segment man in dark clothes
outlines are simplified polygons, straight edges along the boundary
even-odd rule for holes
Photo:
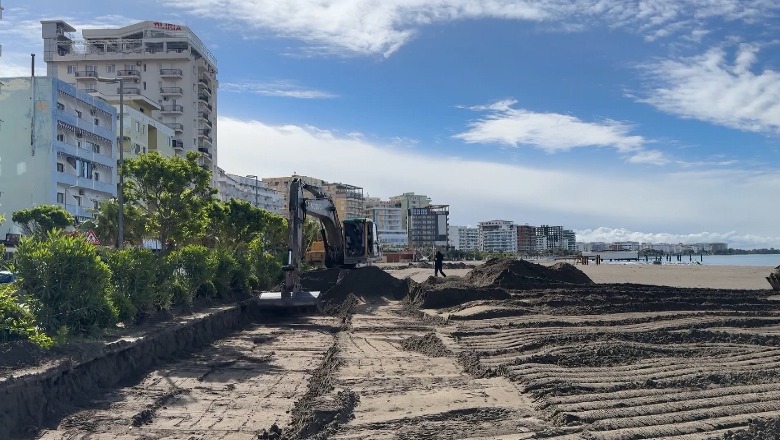
[[[440,272],[443,277],[446,277],[442,270],[443,264],[443,254],[437,249],[434,259],[435,272],[435,276],[439,276],[438,275]]]

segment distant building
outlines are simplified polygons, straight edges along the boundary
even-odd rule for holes
[[[517,229],[514,222],[505,220],[492,220],[478,223],[480,246],[480,250],[487,252],[498,252],[513,253],[517,252]]]
[[[288,215],[289,193],[289,186],[294,177],[307,184],[323,188],[327,182],[321,179],[294,174],[293,176],[277,177],[263,177],[261,180],[268,188],[273,190],[282,195],[282,202],[283,212],[282,214],[286,219]]]
[[[564,249],[563,234],[563,226],[556,226],[543,225],[536,227],[535,231],[537,239],[537,251],[544,251],[550,249]],[[538,240],[543,237],[545,240]]]
[[[217,179],[218,187],[218,198],[225,203],[231,199],[242,200],[248,202],[254,206],[276,214],[282,215],[284,211],[283,198],[281,194],[268,188],[263,182],[253,178],[227,173],[219,167]]]
[[[415,194],[414,192],[409,192],[396,196],[392,196],[389,198],[390,202],[399,203],[403,213],[403,218],[402,220],[404,229],[408,230],[409,226],[408,222],[410,209],[417,208],[423,208],[428,206],[431,204],[431,200],[428,196]]]
[[[365,214],[364,196],[362,187],[341,183],[324,183],[323,188],[324,192],[330,196],[333,201],[340,219],[343,220],[351,218],[363,218]]]
[[[14,234],[18,233],[10,219],[13,212],[46,204],[63,206],[78,221],[91,218],[99,202],[117,196],[116,109],[107,103],[55,78],[41,77],[1,78],[4,85],[0,93],[0,144],[2,151],[0,166],[0,211],[7,219],[2,232]]]
[[[522,225],[517,225],[517,251],[522,254],[532,254],[537,250],[536,231],[536,227],[526,224]]]
[[[428,205],[428,206],[417,208],[412,208],[408,210],[408,229],[409,245],[415,249],[428,250],[438,246],[448,246],[448,227],[449,205]]]
[[[474,251],[479,250],[479,228],[466,226],[457,226],[453,225],[449,227],[449,232],[448,234],[450,244],[454,250],[468,251]]]
[[[408,234],[402,223],[403,213],[399,204],[385,200],[381,200],[378,198],[370,197],[365,199],[365,217],[373,220],[377,226],[380,242],[383,248],[387,250],[399,250],[407,248],[408,244]]]

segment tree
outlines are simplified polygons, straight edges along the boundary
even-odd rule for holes
[[[111,244],[118,245],[118,201],[115,199],[110,199],[101,202],[94,215],[94,230],[97,237],[101,243],[106,245]],[[124,206],[123,215],[123,238],[126,243],[140,244],[145,236],[146,230],[146,223],[141,210],[138,206],[130,204]]]
[[[35,235],[39,234],[44,235],[55,229],[63,229],[74,224],[74,219],[64,208],[54,205],[42,205],[33,208],[16,211],[12,215],[12,220],[20,226],[26,235]]]
[[[210,187],[211,172],[197,164],[199,153],[188,152],[186,157],[177,157],[165,158],[154,151],[126,161],[121,171],[129,178],[125,181],[125,199],[128,205],[137,206],[146,222],[146,230],[159,240],[165,252],[169,251],[171,242],[184,243],[202,233],[208,223],[208,214],[206,209],[213,200],[212,196],[217,192]]]
[[[266,227],[267,218],[264,214],[264,210],[255,207],[245,201],[233,199],[227,202],[214,202],[208,206],[209,229],[213,237],[217,238],[219,245],[229,250],[234,251],[245,249],[251,241],[262,233]]]

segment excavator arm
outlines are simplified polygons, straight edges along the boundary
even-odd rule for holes
[[[282,298],[289,298],[293,292],[300,291],[301,264],[306,250],[304,242],[303,226],[307,216],[311,216],[320,220],[322,227],[321,233],[324,244],[326,266],[330,267],[342,265],[344,261],[344,234],[333,202],[319,187],[307,184],[299,179],[293,179],[290,186],[288,209],[289,215],[288,255],[287,264],[283,267],[285,280],[282,292]],[[312,194],[313,198],[307,198],[305,192]]]

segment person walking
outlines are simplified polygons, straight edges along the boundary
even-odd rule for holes
[[[443,266],[443,254],[439,251],[441,250],[437,249],[434,259],[435,272],[435,276],[439,276],[438,275],[440,272],[443,277],[446,277],[446,273],[445,275],[442,270]]]

